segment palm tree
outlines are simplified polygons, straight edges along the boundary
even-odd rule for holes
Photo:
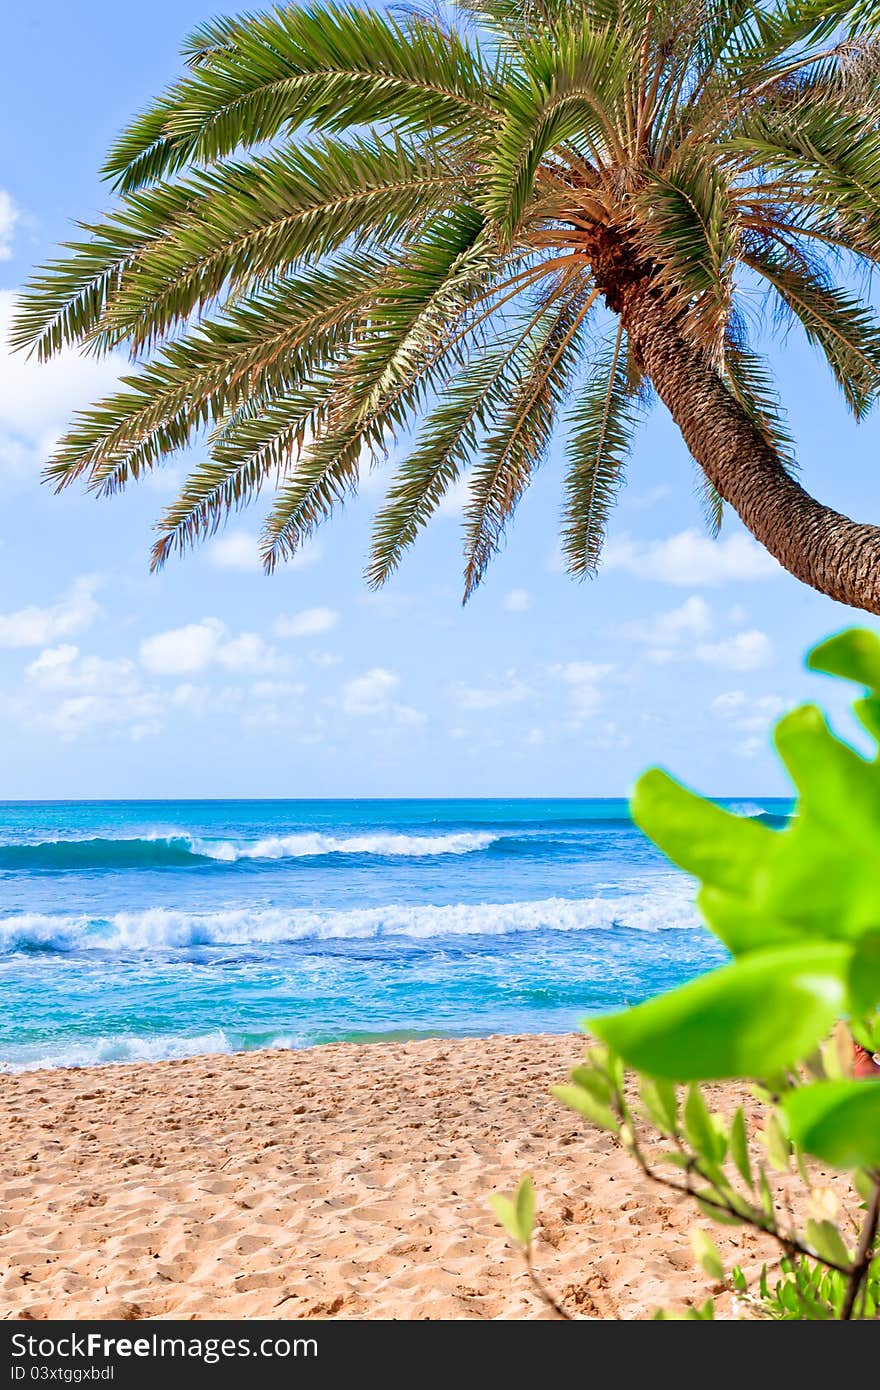
[[[451,485],[466,475],[465,597],[476,587],[558,426],[568,441],[561,545],[574,575],[594,572],[635,426],[655,394],[668,407],[702,473],[715,526],[726,501],[760,542],[798,579],[846,603],[880,613],[880,532],[820,505],[800,485],[769,370],[748,339],[768,302],[774,323],[799,325],[823,355],[856,418],[866,413],[880,387],[880,328],[852,285],[880,260],[880,107],[876,4],[791,0],[463,0],[439,14],[389,13],[330,3],[205,24],[185,44],[186,74],[137,119],[113,146],[104,171],[119,193],[116,207],[32,278],[19,310],[16,341],[45,360],[71,343],[102,354],[126,345],[137,364],[118,392],[76,417],[46,472],[59,489],[79,478],[108,495],[201,436],[206,452],[160,520],[153,567],[210,532],[269,483],[276,489],[262,539],[267,570],[292,553],[356,486],[359,473],[399,435],[413,440],[376,518],[367,579],[383,584]]]

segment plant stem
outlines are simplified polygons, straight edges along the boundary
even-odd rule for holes
[[[875,1180],[852,1270],[850,1274],[845,1297],[841,1312],[841,1320],[852,1320],[855,1304],[863,1281],[872,1260],[874,1243],[880,1219],[880,1180]]]
[[[573,1316],[555,1296],[552,1292],[543,1282],[540,1277],[534,1269],[531,1246],[527,1246],[525,1252],[525,1258],[527,1271],[532,1284],[539,1296],[553,1311],[557,1317],[563,1320],[576,1320]]]

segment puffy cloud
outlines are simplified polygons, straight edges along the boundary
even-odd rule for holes
[[[422,712],[410,706],[396,702],[392,698],[400,683],[398,674],[383,668],[375,668],[353,679],[344,684],[342,695],[342,708],[346,714],[354,716],[381,716],[403,726],[414,726],[424,724],[426,717]]]
[[[708,605],[701,597],[693,595],[677,608],[657,614],[649,621],[625,624],[622,629],[623,635],[658,649],[674,648],[684,642],[705,636],[711,628],[712,616]]]
[[[210,543],[206,549],[207,558],[214,567],[245,572],[261,572],[262,566],[257,536],[243,531],[234,531],[226,533]]]
[[[0,614],[0,647],[17,648],[45,645],[76,634],[90,626],[101,610],[94,596],[98,581],[93,577],[82,577],[76,581],[56,603],[47,607],[29,606],[7,614]]]
[[[209,665],[216,657],[218,648],[224,632],[224,625],[216,619],[210,618],[200,623],[188,625],[151,636],[141,643],[139,655],[142,665],[154,675],[184,675],[197,673]]]
[[[600,683],[613,671],[612,665],[580,661],[575,661],[554,666],[549,674],[569,688],[573,714],[577,720],[585,719],[593,715],[601,703]]]
[[[611,673],[613,667],[608,664],[601,664],[584,661],[575,661],[558,665],[551,668],[551,674],[569,685],[576,686],[598,682]]]
[[[28,478],[35,478],[51,454],[58,436],[74,413],[112,390],[127,365],[124,354],[115,353],[104,359],[83,356],[72,350],[65,350],[47,363],[40,363],[21,352],[11,352],[9,336],[17,296],[11,291],[0,291],[0,477],[7,483],[18,483]]]
[[[692,528],[662,540],[641,541],[625,535],[609,540],[605,548],[603,563],[605,569],[625,571],[640,578],[679,586],[717,586],[732,582],[760,580],[780,574],[780,567],[772,556],[747,535],[735,534],[720,540],[712,540]]]
[[[6,261],[12,258],[12,244],[16,226],[20,217],[20,213],[11,196],[7,190],[0,188],[0,261]]]
[[[158,692],[144,687],[133,662],[126,659],[111,659],[81,654],[76,645],[64,644],[45,650],[25,668],[32,698],[25,718],[31,723],[70,741],[98,728],[115,730],[137,741],[158,733],[161,726],[162,703]],[[58,703],[52,703],[52,696],[63,696]]]
[[[503,606],[505,610],[509,612],[520,613],[527,611],[531,605],[531,599],[528,591],[522,588],[515,588],[507,593],[503,601]]]
[[[123,697],[89,693],[68,697],[50,711],[38,715],[35,723],[56,733],[66,741],[70,741],[95,728],[104,727],[118,728],[136,742],[159,733],[161,726],[161,701],[155,691],[139,691]]]
[[[327,607],[317,607],[304,610],[292,615],[282,615],[276,621],[273,628],[274,634],[280,638],[297,638],[317,636],[332,630],[339,623],[339,612]]]
[[[774,695],[751,696],[740,690],[722,693],[713,700],[710,707],[711,711],[723,719],[731,722],[736,729],[751,734],[766,734],[769,726],[785,709],[785,702],[781,697]]]
[[[379,713],[387,707],[390,697],[400,683],[397,673],[381,668],[375,668],[347,682],[343,688],[343,708],[346,713],[354,715]]]
[[[699,660],[710,665],[734,671],[747,671],[754,670],[766,665],[772,660],[774,653],[773,643],[767,634],[757,628],[739,633],[717,642],[700,644],[696,649],[696,655]]]
[[[128,659],[111,660],[96,656],[82,656],[77,645],[65,644],[46,649],[26,667],[26,676],[44,690],[99,691],[104,694],[129,692],[139,688],[135,664]]]
[[[216,618],[210,618],[151,636],[140,643],[139,658],[144,668],[155,675],[189,676],[202,671],[214,663],[233,671],[268,670],[275,664],[275,654],[258,633],[243,633],[229,638],[226,626]]]

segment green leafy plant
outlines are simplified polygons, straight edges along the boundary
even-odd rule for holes
[[[783,830],[732,813],[686,789],[666,773],[655,769],[640,778],[632,799],[632,817],[669,858],[701,882],[697,902],[707,925],[731,952],[731,963],[634,1008],[587,1020],[593,1039],[582,1064],[553,1093],[574,1111],[615,1136],[645,1177],[691,1200],[701,1216],[717,1224],[750,1226],[777,1246],[778,1260],[751,1280],[739,1266],[729,1269],[704,1229],[693,1232],[694,1257],[713,1283],[734,1292],[742,1314],[777,1319],[872,1319],[880,1307],[880,1080],[853,1080],[848,1039],[842,1039],[840,1020],[871,1053],[880,1045],[880,637],[869,631],[854,629],[831,638],[810,652],[810,668],[855,681],[867,689],[853,710],[877,747],[870,757],[834,735],[820,709],[808,704],[785,715],[774,729],[775,746],[798,792],[794,813]],[[752,1083],[750,1111],[759,1110],[762,1128],[754,1134],[754,1114],[740,1104],[731,1116],[711,1110],[704,1083],[725,1080]],[[531,1256],[531,1228],[522,1215],[535,1209],[519,1197],[512,1215],[495,1202],[507,1230]],[[832,1187],[815,1175],[816,1160],[846,1174]],[[690,1320],[714,1317],[714,1299],[681,1314]]]

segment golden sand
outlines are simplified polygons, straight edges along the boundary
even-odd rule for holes
[[[540,1214],[535,1263],[558,1295],[580,1315],[603,1318],[648,1316],[654,1307],[706,1296],[705,1277],[694,1272],[687,1235],[694,1211],[642,1179],[610,1139],[566,1112],[547,1092],[581,1056],[583,1039],[572,1035],[334,1046],[0,1077],[0,1309],[4,1317],[157,1317],[528,1318],[548,1316],[488,1206],[490,1192],[511,1189],[526,1170],[536,1180]],[[750,1232],[721,1232],[720,1247],[748,1263],[759,1253]]]

